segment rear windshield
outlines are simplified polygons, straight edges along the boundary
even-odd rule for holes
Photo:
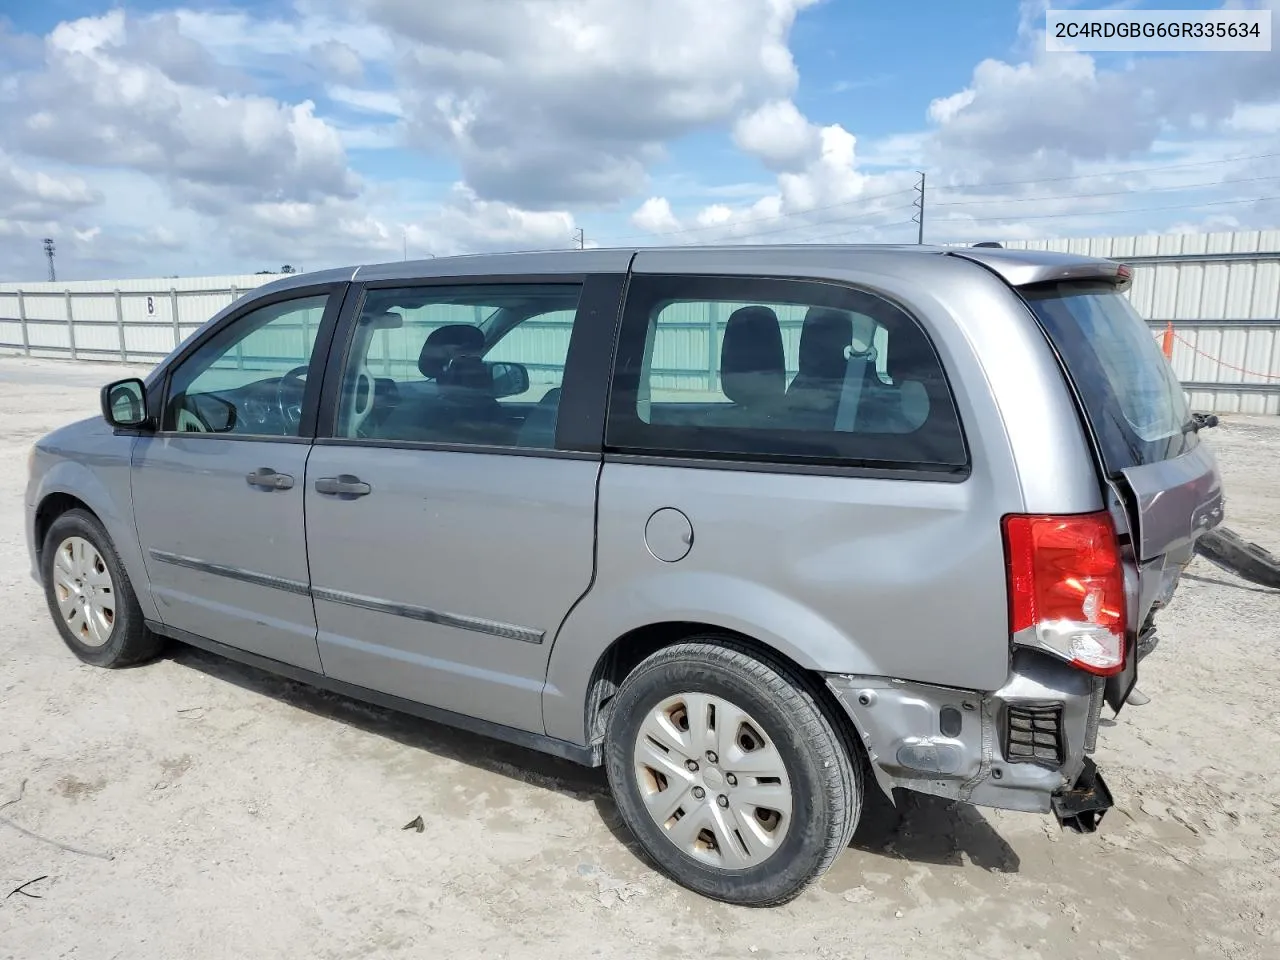
[[[1183,388],[1148,327],[1129,302],[1109,284],[1072,282],[1039,285],[1021,291],[1064,361],[1102,448],[1104,465],[1109,473],[1182,455],[1197,442]]]

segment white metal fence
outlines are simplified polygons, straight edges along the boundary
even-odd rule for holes
[[[272,274],[145,281],[79,281],[63,283],[0,284],[0,351],[20,351],[27,356],[154,364],[211,317],[249,289],[275,278]]]
[[[1233,233],[1009,242],[1005,246],[1069,251],[1117,258],[1134,267],[1134,282],[1128,296],[1157,337],[1173,324],[1172,364],[1196,410],[1280,414],[1280,230]],[[275,278],[269,275],[140,281],[0,284],[0,350],[33,356],[136,363],[156,363],[216,312],[250,288]],[[680,317],[689,335],[670,345],[659,360],[663,374],[716,389],[718,374],[715,352],[725,318],[703,310],[704,315]],[[563,361],[562,347],[542,358],[534,348],[539,342],[555,348],[563,331],[548,331],[515,356],[535,369],[549,361]],[[782,317],[788,344],[799,335],[799,318]]]

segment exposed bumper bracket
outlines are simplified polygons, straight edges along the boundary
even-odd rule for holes
[[[1091,833],[1095,832],[1105,812],[1114,805],[1112,796],[1091,758],[1086,757],[1083,771],[1072,788],[1055,794],[1051,798],[1052,811],[1060,826],[1078,833]]]
[[[1006,683],[993,691],[964,690],[890,678],[843,674],[827,675],[828,686],[847,711],[864,746],[878,784],[889,798],[899,788],[972,804],[1042,814],[1052,813],[1052,798],[1080,782],[1086,752],[1092,745],[1091,729],[1102,706],[1096,678],[1061,661],[1031,650],[1014,650]],[[1061,711],[1056,730],[1057,763],[1005,756],[1007,736],[1014,710],[1039,710],[1043,708]]]

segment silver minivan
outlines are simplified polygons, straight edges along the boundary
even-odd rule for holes
[[[59,634],[81,661],[110,668],[144,661],[173,639],[354,697],[605,769],[621,815],[656,867],[687,888],[730,903],[770,906],[796,897],[848,846],[868,793],[908,791],[1055,817],[1065,827],[1089,833],[1113,801],[1092,760],[1103,706],[1120,711],[1155,640],[1152,616],[1167,603],[1201,533],[1222,521],[1221,476],[1167,361],[1124,295],[1131,272],[1115,260],[982,247],[791,246],[576,251],[472,256],[331,270],[272,281],[224,309],[147,375],[104,387],[101,416],[59,429],[34,445],[25,503],[31,560]]]

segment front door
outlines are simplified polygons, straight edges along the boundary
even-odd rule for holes
[[[305,503],[319,646],[326,675],[385,693],[527,731],[542,732],[541,701],[549,647],[564,617],[591,584],[594,558],[594,514],[608,354],[593,358],[578,345],[595,338],[607,351],[616,312],[618,281],[609,283],[612,307],[595,311],[581,283],[459,284],[370,288],[352,325],[345,369],[331,371],[325,393],[338,395],[330,438],[318,440],[308,464]]]
[[[303,488],[326,336],[335,323],[340,293],[328,288],[294,295],[250,310],[213,331],[169,372],[160,429],[135,445],[132,464],[132,489],[139,534],[154,599],[165,625],[288,664],[320,671],[314,613],[310,596],[303,512]]]

